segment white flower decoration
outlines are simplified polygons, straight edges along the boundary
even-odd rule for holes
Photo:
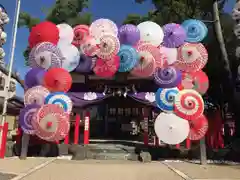
[[[151,92],[147,92],[145,95],[145,99],[152,103],[155,102],[155,93]]]
[[[97,99],[97,94],[93,92],[86,92],[88,93],[84,93],[84,100],[88,100],[89,101]]]

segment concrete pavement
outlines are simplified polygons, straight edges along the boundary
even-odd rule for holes
[[[143,164],[143,163],[127,161],[93,160],[78,161],[62,160],[54,158],[29,158],[26,160],[20,160],[17,158],[7,158],[0,161],[0,180],[72,180],[96,180],[94,179],[103,180],[185,180],[234,180],[240,180],[240,166],[234,165],[236,166],[210,165],[204,166],[183,162],[155,162]],[[8,173],[8,176],[1,176],[1,173]]]

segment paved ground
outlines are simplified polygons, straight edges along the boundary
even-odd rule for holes
[[[231,165],[224,166],[210,165],[204,166],[183,162],[155,162],[144,164],[136,162],[124,161],[99,161],[95,160],[77,161],[62,160],[51,158],[29,158],[26,160],[20,160],[17,158],[7,158],[0,161],[0,180],[72,180],[96,180],[94,179],[103,180],[185,180],[240,180],[240,166],[229,166]]]

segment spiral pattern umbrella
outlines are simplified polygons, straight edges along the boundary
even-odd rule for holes
[[[115,74],[118,70],[120,64],[120,60],[118,56],[115,56],[115,57],[109,60],[97,59],[96,64],[93,70],[95,74],[101,77],[105,77],[108,78],[114,76]]]
[[[165,112],[172,113],[174,109],[175,96],[179,93],[179,89],[177,88],[159,88],[156,93],[155,97],[157,106],[163,111]]]
[[[43,105],[46,97],[50,94],[49,90],[42,86],[36,86],[34,87],[33,87],[27,90],[24,95],[24,102],[25,106],[28,105],[32,104]]]
[[[55,67],[61,67],[63,62],[64,58],[59,48],[53,44],[48,42],[43,42],[34,47],[31,51],[29,55],[29,66],[33,68],[37,67],[47,69]]]
[[[116,36],[109,34],[104,34],[106,35],[102,35],[100,38],[99,50],[97,54],[98,57],[102,59],[106,59],[106,60],[110,59],[115,56],[119,52],[120,48],[120,44],[119,40]]]
[[[90,35],[96,39],[97,39],[102,36],[106,34],[110,34],[117,37],[118,33],[118,29],[116,24],[112,21],[108,19],[106,19],[100,18],[102,19],[98,19],[93,22],[90,26],[89,31],[90,31]]]
[[[86,25],[79,25],[75,26],[73,30],[74,32],[74,38],[72,44],[76,46],[76,47],[80,47],[80,46],[85,40],[89,35],[89,27]]]
[[[47,96],[45,100],[45,104],[56,104],[60,106],[60,107],[64,109],[65,112],[70,113],[72,110],[73,105],[71,100],[69,96],[65,93],[61,92],[54,92],[56,93],[52,93]]]
[[[186,89],[179,92],[175,98],[174,111],[175,114],[180,117],[187,120],[193,120],[199,117],[203,114],[204,108],[204,102],[201,95],[196,91],[194,90],[190,90]]]
[[[170,48],[176,48],[182,45],[185,41],[187,37],[185,29],[180,25],[179,24],[171,23],[163,26],[164,37],[163,42],[163,46]]]
[[[50,90],[52,92],[68,92],[72,85],[72,78],[69,72],[64,69],[60,68],[51,68],[45,73],[44,80],[44,86]]]
[[[139,60],[139,56],[136,50],[136,49],[131,46],[127,45],[122,45],[119,52],[118,51],[118,55],[120,58],[120,66],[118,70],[120,72],[125,72],[129,71],[137,64]]]
[[[140,39],[140,32],[138,28],[137,27],[137,26],[130,24],[124,24],[126,25],[122,25],[119,29],[119,37],[121,44],[132,45],[138,44],[137,43]]]
[[[21,129],[25,132],[23,133],[30,134],[35,134],[35,130],[31,123],[34,118],[34,117],[36,113],[39,109],[42,106],[35,104],[31,104],[29,105],[28,105],[22,109],[21,108],[19,118],[19,122]]]
[[[181,71],[180,71],[174,67],[169,66],[165,68],[156,68],[155,72],[154,73],[154,79],[156,84],[163,88],[171,88],[175,87],[180,83],[182,79],[182,75]]]
[[[174,64],[181,70],[187,72],[195,72],[201,70],[206,64],[208,60],[208,54],[206,49],[203,44],[199,43],[185,43],[185,44],[178,48],[178,61]]]
[[[186,41],[189,42],[195,43],[200,42],[206,37],[208,32],[208,28],[206,26],[202,21],[194,19],[188,19],[190,20],[186,20],[180,25],[185,29],[187,36]]]
[[[47,141],[56,141],[56,137],[55,139],[56,134],[59,130],[58,131],[59,127],[61,121],[64,116],[64,110],[60,107],[58,105],[52,104],[46,104],[48,105],[43,105],[37,112],[35,116],[35,119],[31,122],[35,130],[36,128],[36,134],[38,137]]]
[[[188,138],[191,140],[197,141],[198,140],[202,139],[204,137],[208,130],[208,121],[204,115],[202,115],[196,119],[194,119],[191,121],[189,121],[190,126],[190,130]]]
[[[43,75],[46,71],[44,69],[40,68],[32,68],[25,76],[24,84],[26,88],[31,88],[35,86],[42,85],[42,73]]]

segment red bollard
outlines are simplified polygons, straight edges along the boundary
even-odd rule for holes
[[[191,147],[191,140],[190,139],[186,139],[186,149],[188,149],[188,151]]]
[[[80,115],[78,114],[76,114],[75,123],[74,138],[74,144],[78,144],[79,142],[79,134],[80,120]]]
[[[0,158],[2,158],[2,160],[5,156],[6,147],[7,139],[8,127],[8,123],[4,123],[4,125],[1,129],[2,131],[2,139],[1,143],[2,141],[0,148]]]
[[[90,114],[91,113],[87,112],[85,117],[84,130],[84,145],[90,144],[89,143],[89,128]]]

